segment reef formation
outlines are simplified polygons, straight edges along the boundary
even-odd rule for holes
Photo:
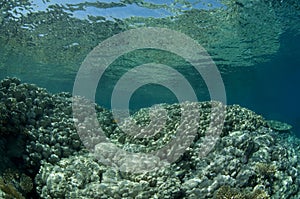
[[[199,120],[193,121],[197,127],[197,132],[190,145],[176,161],[163,168],[140,173],[128,172],[119,170],[100,161],[86,149],[75,127],[76,122],[72,114],[72,96],[67,93],[52,94],[43,89],[31,84],[23,83],[17,78],[6,78],[0,82],[0,169],[1,173],[0,184],[0,198],[149,198],[261,198],[289,198],[296,199],[300,198],[300,168],[299,163],[300,141],[291,131],[290,127],[283,130],[277,126],[281,123],[268,122],[261,116],[250,110],[237,105],[223,105],[218,102],[197,102],[200,114]],[[181,118],[181,104],[161,104],[168,115],[164,129],[145,139],[139,138],[122,132],[121,127],[130,130],[131,126],[125,122],[119,126],[110,111],[95,104],[98,121],[108,139],[118,147],[128,151],[147,153],[159,149],[176,137],[175,131]],[[221,133],[211,151],[204,156],[199,157],[199,152],[210,124],[213,105],[225,109],[225,115]],[[152,107],[142,109],[130,116],[139,126],[148,125],[151,119],[148,114]],[[190,105],[196,103],[185,102]]]

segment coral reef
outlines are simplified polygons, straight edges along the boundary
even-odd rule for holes
[[[137,175],[132,175],[128,173],[123,173],[100,164],[92,157],[85,155],[80,156],[75,156],[67,159],[63,159],[55,165],[47,164],[42,167],[36,178],[36,182],[38,185],[37,189],[42,198],[142,198],[147,198],[155,196],[159,198],[175,198],[181,194],[180,185],[180,181],[171,170],[167,169],[160,171]]]
[[[0,177],[0,192],[2,192],[2,197],[7,199],[11,198],[18,199],[25,199],[26,196],[32,191],[33,191],[33,182],[32,178],[23,173],[21,173],[17,170],[7,169],[2,175],[2,177]]]
[[[259,175],[267,178],[270,178],[274,176],[276,171],[276,167],[270,163],[257,163],[256,166],[257,171]]]
[[[156,128],[158,124],[149,126],[147,130],[153,136],[141,137],[134,132],[135,128],[128,118],[119,123],[114,119],[111,112],[95,104],[98,121],[83,118],[77,121],[72,116],[72,104],[71,97],[68,93],[50,94],[45,90],[30,84],[22,84],[18,79],[9,78],[0,81],[0,152],[1,166],[0,197],[5,198],[39,197],[44,198],[220,198],[285,198],[298,199],[300,195],[300,170],[299,161],[300,149],[299,140],[291,133],[279,133],[280,129],[271,128],[267,121],[261,116],[245,108],[235,105],[225,106],[218,102],[187,102],[180,104],[161,104],[166,113],[157,112],[152,118],[151,113],[155,107],[141,109],[130,117],[136,123],[139,128],[145,128],[155,119],[166,116],[166,120],[163,128]],[[98,131],[93,127],[92,123],[97,121],[111,143],[126,151],[118,155],[123,155],[127,153],[141,153],[152,154],[174,140],[178,135],[176,129],[180,128],[180,140],[187,140],[190,144],[176,160],[159,168],[139,173],[122,170],[99,160],[97,156],[88,153],[83,144],[87,144],[92,147],[92,151],[97,152],[110,145],[100,145],[94,137],[81,140],[74,125],[84,121],[86,130]],[[205,156],[200,156],[201,150],[210,145],[205,135],[221,130],[220,134],[216,134],[213,147]],[[190,109],[182,124],[190,124],[181,128],[182,105],[192,107],[197,107],[199,118],[190,117],[194,114],[195,109]],[[218,115],[213,117],[212,107],[225,111],[224,122],[212,129],[209,127],[212,121],[222,121],[222,116]],[[105,159],[122,166],[123,160],[113,154]],[[183,142],[175,143],[175,147],[169,150],[169,154],[176,154],[177,150]],[[132,168],[138,168],[139,156],[134,156]],[[195,128],[196,132],[194,137],[184,137]],[[6,172],[9,167],[15,168],[10,172]],[[128,135],[124,130],[133,131]],[[85,111],[85,105],[79,108]],[[169,156],[161,156],[163,160]],[[99,154],[104,156],[108,154]]]
[[[277,131],[282,132],[290,132],[290,131],[292,128],[292,126],[286,123],[274,120],[268,120],[267,123],[269,127]]]
[[[250,192],[246,190],[239,190],[226,185],[221,187],[217,190],[215,197],[214,195],[214,198],[217,199],[269,199],[270,197],[266,192],[260,189],[252,190],[254,191]]]
[[[72,121],[70,95],[65,93],[61,93],[57,95],[52,95],[43,89],[31,84],[21,84],[20,80],[13,78],[10,78],[0,81],[0,107],[1,111],[0,120],[0,141],[6,144],[2,150],[5,155],[3,158],[3,162],[7,162],[8,167],[20,167],[20,165],[13,165],[12,159],[16,162],[23,164],[22,168],[34,173],[36,173],[42,160],[54,163],[58,161],[63,157],[67,157],[71,154],[81,150],[82,146]],[[8,160],[5,157],[10,157]],[[7,168],[0,168],[2,170]]]
[[[14,199],[12,198],[19,199],[25,199],[25,197],[23,197],[21,193],[10,183],[5,183],[3,179],[1,177],[0,179],[0,189],[2,193],[2,197],[5,198],[10,199],[8,198]]]

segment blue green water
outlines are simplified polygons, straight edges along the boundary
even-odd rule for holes
[[[146,4],[136,3],[110,4],[114,1],[106,1],[103,5],[93,1],[89,4],[78,1],[71,3],[67,1],[59,2],[53,1],[47,2],[35,1],[31,4],[22,2],[23,10],[8,2],[2,2],[1,58],[0,77],[15,76],[26,82],[34,83],[54,93],[64,91],[71,92],[77,71],[82,61],[89,51],[105,38],[127,29],[131,25],[153,26],[174,28],[180,30],[200,42],[213,57],[220,71],[225,85],[228,104],[239,104],[249,108],[269,119],[280,120],[291,124],[296,134],[300,136],[299,93],[299,36],[297,1],[279,5],[275,1],[272,9],[254,4],[232,4],[228,1],[208,1],[200,2],[194,1],[178,2],[174,4],[170,2],[159,3],[154,1],[145,2]],[[149,85],[136,91],[132,97],[130,107],[134,110],[162,102],[173,103],[177,101],[174,95],[165,88],[157,85]],[[230,21],[218,21],[195,13],[196,9],[203,10],[209,10],[224,9],[225,13],[229,9],[233,9],[232,14],[249,16],[244,25],[235,30],[236,27],[226,24]],[[210,99],[205,83],[198,75],[188,77],[197,95],[199,101],[205,101]],[[104,86],[104,88],[98,88],[96,101],[101,105],[109,108],[111,88]],[[174,27],[168,16],[178,17],[178,26]],[[101,81],[113,87],[115,80],[108,78]],[[67,15],[55,16],[59,19],[55,22],[50,18],[55,18],[54,10]],[[201,27],[213,27],[219,23],[220,27],[207,31]],[[215,40],[224,40],[220,42],[214,41],[214,34],[220,34],[220,30],[224,36],[215,35]],[[264,9],[271,10],[270,14],[263,14]],[[237,39],[233,38],[231,31],[238,34]],[[264,27],[259,26],[260,20],[264,20]],[[240,11],[233,10],[238,6],[242,6]],[[90,22],[80,20],[87,19],[90,14]],[[258,12],[262,19],[255,17]],[[247,27],[250,22],[254,27]],[[236,53],[233,49],[240,49]],[[54,4],[58,7],[50,7]],[[202,31],[205,35],[199,35]],[[216,18],[220,17],[216,13]],[[96,23],[93,27],[91,23]],[[203,38],[209,36],[213,38]]]
[[[299,83],[300,71],[299,67],[300,63],[300,47],[299,49],[300,39],[299,34],[292,31],[290,32],[286,32],[280,36],[280,49],[269,62],[255,65],[253,69],[245,70],[247,71],[241,70],[234,74],[226,76],[224,81],[228,80],[227,89],[228,102],[240,104],[249,108],[269,119],[274,119],[284,121],[293,125],[295,133],[299,136],[300,128],[300,117],[299,113],[300,107],[299,103],[300,95],[299,89],[300,81]],[[228,82],[233,82],[232,84]]]

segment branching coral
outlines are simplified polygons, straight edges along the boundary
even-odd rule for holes
[[[4,183],[6,182],[2,179],[4,178],[0,178],[0,189],[6,194],[5,197],[5,198],[10,199],[25,199],[25,197],[23,197],[21,193],[16,189],[12,183]]]
[[[271,197],[263,190],[257,189],[250,192],[245,190],[241,190],[234,188],[231,187],[227,185],[223,185],[225,186],[221,186],[217,191],[215,197],[215,199],[268,199]]]

